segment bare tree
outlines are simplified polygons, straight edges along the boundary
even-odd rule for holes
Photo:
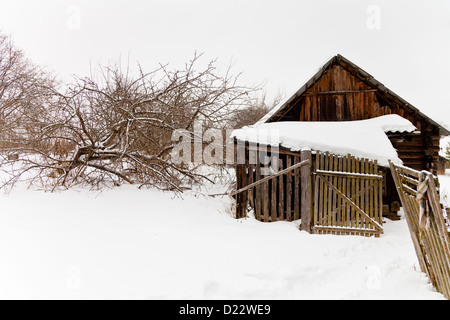
[[[28,176],[32,182],[38,180],[54,187],[71,185],[84,182],[96,186],[112,183],[116,185],[124,182],[155,186],[160,188],[181,191],[191,183],[203,177],[193,168],[186,164],[174,164],[169,155],[175,144],[171,139],[174,129],[183,129],[193,133],[194,120],[201,119],[211,125],[221,126],[237,106],[245,104],[249,93],[255,89],[237,85],[238,76],[232,76],[228,71],[223,75],[218,75],[214,60],[201,70],[196,69],[200,56],[196,56],[180,70],[169,70],[167,66],[161,66],[148,74],[141,70],[136,77],[125,74],[117,67],[102,69],[102,77],[100,81],[89,78],[79,79],[62,93],[51,87],[46,88],[52,92],[45,108],[33,124],[34,134],[22,137],[23,143],[15,149],[26,155],[17,160],[20,169],[11,173],[10,184],[23,176]]]
[[[28,130],[34,131],[36,121],[42,113],[42,109],[45,105],[44,101],[46,97],[45,89],[53,86],[55,82],[51,76],[33,64],[25,58],[23,52],[15,47],[10,38],[0,33],[0,148],[3,149],[19,145],[24,135],[32,133]]]

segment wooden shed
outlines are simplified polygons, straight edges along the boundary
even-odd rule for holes
[[[351,121],[369,119],[385,115],[396,114],[410,121],[418,129],[412,132],[386,132],[404,165],[416,170],[427,170],[434,174],[438,174],[440,143],[440,138],[450,135],[449,130],[427,116],[414,106],[386,87],[367,72],[341,55],[337,55],[332,58],[305,84],[294,94],[278,105],[256,124],[275,122],[290,121]],[[398,203],[399,199],[391,176],[388,172],[386,179],[386,195],[383,202],[389,206],[393,203]]]
[[[328,122],[347,124],[361,120],[378,119],[392,114],[406,120],[414,129],[400,130],[395,125],[391,130],[387,127],[383,134],[397,157],[408,167],[420,171],[425,169],[437,175],[439,162],[440,138],[450,135],[449,131],[390,90],[368,73],[341,55],[337,55],[331,59],[305,84],[294,94],[274,108],[252,127],[257,128],[265,124],[289,122],[315,123]],[[382,209],[384,216],[400,210],[400,199],[390,170],[370,161],[376,158],[358,156],[349,151],[347,156],[333,155],[327,149],[319,147],[315,149],[305,171],[311,172],[313,183],[307,184],[309,191],[301,188],[300,179],[291,185],[290,176],[296,177],[302,175],[294,165],[301,160],[300,152],[282,146],[274,153],[280,160],[280,168],[291,168],[288,175],[265,177],[260,171],[266,168],[251,164],[252,152],[246,152],[244,164],[238,164],[237,171],[238,189],[251,191],[247,194],[243,193],[238,200],[241,215],[245,203],[253,201],[262,221],[273,221],[281,219],[293,219],[301,217],[298,206],[304,206],[305,216],[311,216],[309,212],[320,213],[321,198],[311,199],[321,193],[322,184],[326,186],[325,193],[335,193],[333,197],[345,202],[345,206],[337,207],[333,212],[343,219],[346,213],[342,211],[345,207],[354,213],[367,214],[364,221],[369,221],[376,228],[368,233],[377,233],[381,215],[378,211]],[[347,188],[347,194],[332,182],[340,183],[340,179],[344,179],[342,186],[348,186],[349,181],[361,184],[361,189],[368,190],[367,185],[375,184],[380,188],[377,199],[368,199],[378,203],[377,211],[360,207],[354,200],[367,204],[360,194]],[[361,223],[355,222],[354,215],[350,214],[350,225],[361,229]],[[330,180],[321,179],[319,184],[313,182],[320,176],[326,174]],[[247,142],[245,149],[251,151],[250,139],[240,139]],[[302,204],[302,197],[308,199],[308,205]],[[285,196],[292,189],[292,199]],[[324,159],[314,154],[325,154]],[[254,188],[246,187],[256,183]],[[328,205],[334,208],[334,202]],[[257,148],[264,144],[259,142]],[[257,183],[261,179],[264,184]],[[334,134],[328,133],[329,138]],[[275,188],[282,189],[275,192]]]
[[[382,233],[383,199],[383,180],[390,162],[402,163],[384,131],[395,126],[399,131],[416,129],[408,120],[396,115],[389,115],[376,118],[358,121],[332,122],[291,122],[265,123],[253,128],[247,127],[233,131],[232,136],[236,139],[237,151],[237,165],[236,169],[237,189],[232,195],[236,195],[236,217],[245,217],[248,207],[252,208],[256,219],[265,222],[301,220],[302,230],[320,233],[372,235],[378,236]]]
[[[396,149],[405,166],[418,170],[428,170],[435,174],[439,161],[440,141],[441,137],[450,135],[449,131],[444,127],[431,119],[414,106],[390,90],[368,73],[341,55],[337,55],[331,59],[305,84],[293,95],[270,111],[259,123],[268,122],[291,121],[350,121],[368,119],[389,114],[397,114],[409,120],[418,129],[414,132],[406,132],[402,133],[392,132],[388,133],[389,138]]]

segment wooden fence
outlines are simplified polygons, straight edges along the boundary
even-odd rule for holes
[[[236,217],[241,218],[246,216],[246,212],[249,205],[254,210],[255,218],[263,222],[284,221],[282,220],[292,221],[302,218],[302,229],[310,231],[311,201],[311,151],[307,150],[298,154],[292,153],[279,153],[271,155],[271,160],[272,166],[276,160],[278,169],[275,173],[268,165],[260,165],[255,159],[259,151],[250,149],[246,153],[246,159],[245,164],[239,164],[236,169],[237,179],[237,191],[233,192],[230,196],[236,196],[237,202]]]
[[[319,152],[316,156],[316,174],[314,197],[314,233],[323,234],[378,236],[383,233],[382,222],[382,194],[383,176],[379,173],[377,161],[357,158],[350,155],[345,157]]]
[[[426,273],[434,287],[448,299],[450,299],[450,243],[449,236],[444,217],[435,181],[435,177],[430,172],[422,172],[426,177],[427,191],[426,195],[429,202],[431,217],[431,223],[430,228],[420,229],[419,224],[420,206],[416,199],[420,176],[421,172],[405,167],[397,166],[391,163],[390,167],[404,210],[410,233],[419,262],[422,272]]]
[[[262,165],[255,160],[260,150],[257,148],[253,149],[247,146],[245,153],[245,161],[236,167],[237,181],[237,190],[231,194],[237,199],[236,217],[241,218],[247,216],[247,209],[251,207],[257,220],[264,222],[301,220],[300,230],[323,234],[378,236],[383,233],[382,222],[382,193],[383,177],[379,172],[377,162],[350,156],[343,157],[326,153],[317,152],[313,155],[309,149],[298,153],[282,151],[271,153],[271,164],[278,164],[277,171],[270,170],[269,165]]]

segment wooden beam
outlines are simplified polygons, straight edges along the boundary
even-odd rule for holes
[[[242,188],[231,193],[230,196],[234,196],[242,192],[259,185],[263,183],[279,176],[283,174],[285,174],[291,171],[302,167],[311,163],[310,161],[304,161],[289,167],[270,176],[268,176],[260,180],[246,186]]]
[[[300,229],[309,233],[311,233],[312,217],[312,191],[311,170],[311,166],[307,166],[301,170],[301,190],[300,188],[301,196],[301,202],[300,200],[301,207],[300,211],[301,221]],[[301,150],[301,162],[307,162],[312,163],[312,155],[311,150]]]
[[[334,176],[352,178],[357,179],[361,179],[361,178],[369,180],[382,180],[385,178],[381,175],[373,174],[367,174],[355,173],[345,172],[331,171],[317,170],[316,173],[317,175],[328,176]]]
[[[361,93],[376,92],[379,90],[377,89],[370,89],[366,90],[344,90],[332,91],[312,92],[306,92],[302,95],[308,96],[325,95],[342,95],[350,93]]]
[[[347,234],[355,234],[353,233],[360,234],[371,234],[378,235],[378,236],[383,233],[382,231],[378,230],[359,228],[349,227],[331,226],[327,226],[315,225],[314,228],[315,233],[320,231],[339,232],[343,232]]]

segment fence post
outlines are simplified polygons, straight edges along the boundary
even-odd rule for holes
[[[244,195],[244,193],[240,193],[236,195],[236,219],[240,219],[245,217],[246,215],[246,209],[245,205],[246,205],[245,197],[247,194],[247,190]],[[245,186],[245,165],[239,164],[236,167],[237,188],[241,188]]]
[[[301,161],[310,160],[309,164],[302,167],[301,172],[301,221],[300,230],[305,231],[311,233],[312,207],[312,188],[311,177],[312,155],[311,150],[306,148],[301,150]]]

